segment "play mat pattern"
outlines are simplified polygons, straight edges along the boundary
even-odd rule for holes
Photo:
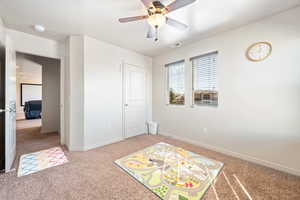
[[[21,156],[19,166],[18,173],[18,177],[28,175],[48,168],[56,166],[61,165],[68,162],[68,161],[63,151],[60,147],[55,147],[45,150],[41,151],[23,155]]]
[[[198,200],[202,198],[209,187],[222,169],[223,163],[202,156],[185,150],[181,148],[164,143],[159,143],[115,161],[115,163],[143,184],[162,199],[165,200]]]

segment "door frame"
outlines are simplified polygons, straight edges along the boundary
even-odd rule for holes
[[[15,74],[9,74],[10,70],[7,69],[12,66],[17,64],[16,63],[16,52],[14,48],[12,39],[9,35],[5,35],[5,49],[6,53],[5,70],[5,110],[6,108],[5,117],[5,171],[6,173],[11,171],[14,163],[16,159],[16,119],[12,122],[15,123],[11,126],[8,126],[8,123],[12,121],[10,118],[12,114],[16,115],[14,108],[10,108],[12,107],[7,104],[11,105],[11,102],[8,102],[10,95],[8,95],[11,88],[7,81],[13,79],[11,78],[15,78],[16,72],[16,71],[13,73]],[[11,148],[10,143],[11,138],[14,144],[13,148]],[[13,103],[15,107],[16,101],[15,97]],[[12,127],[13,131],[9,132]],[[14,135],[8,134],[9,133],[14,133]],[[10,77],[8,76],[14,75],[14,77]],[[15,65],[14,68],[16,70],[16,67]]]
[[[65,94],[65,68],[66,70],[65,61],[65,57],[63,56],[56,57],[44,55],[40,55],[35,53],[27,52],[23,51],[15,50],[16,53],[30,54],[30,55],[43,57],[55,59],[59,60],[60,65],[59,68],[60,66],[59,72],[60,70],[60,128],[59,132],[60,142],[61,145],[65,145],[66,132],[65,131],[65,120],[66,120],[64,112],[65,106],[64,108]]]
[[[3,156],[3,160],[0,160],[1,164],[0,163],[1,168],[0,169],[0,173],[5,172],[6,170],[6,139],[5,134],[6,136],[6,130],[5,126],[6,122],[6,114],[5,112],[1,112],[0,114],[1,114],[3,118],[0,127],[3,130],[0,130],[3,133],[0,133],[0,138],[1,136],[0,143],[0,156]],[[4,96],[3,101],[3,105],[0,105],[0,109],[5,109],[6,97],[5,98],[6,88],[5,80],[6,76],[6,68],[5,70],[6,64],[6,48],[5,44],[0,41],[0,51],[5,51],[4,52],[4,62],[2,63],[0,63],[0,71],[0,75],[5,77],[2,79],[0,78],[1,83],[0,84],[3,88],[3,94],[1,93],[0,95],[5,95]],[[0,52],[1,55],[2,52]],[[1,69],[2,68],[3,66],[3,69]]]
[[[145,74],[145,112],[145,118],[147,121],[148,117],[147,118],[148,111],[147,107],[148,89],[147,85],[148,77],[148,73],[145,67],[138,65],[126,62],[127,61],[122,61],[120,65],[121,72],[122,76],[122,138],[123,140],[127,139],[126,133],[125,122],[125,112],[126,94],[126,81],[125,70],[126,65],[130,65],[144,70]]]

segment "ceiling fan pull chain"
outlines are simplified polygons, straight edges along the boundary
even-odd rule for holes
[[[153,41],[157,42],[158,40],[158,26],[155,26],[155,40]]]

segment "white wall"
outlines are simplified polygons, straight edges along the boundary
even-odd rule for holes
[[[70,123],[66,128],[70,134],[66,135],[66,144],[70,150],[80,151],[90,149],[121,140],[122,139],[122,69],[121,64],[124,62],[137,65],[145,68],[147,72],[147,101],[148,109],[147,111],[148,119],[152,119],[152,104],[151,100],[152,92],[152,59],[128,50],[85,36],[70,36],[67,41],[66,50],[67,54],[66,58],[67,68],[66,79],[69,84],[65,86],[68,90],[69,112],[65,114],[70,116]]]
[[[5,44],[5,29],[1,16],[0,19],[0,43]]]
[[[16,59],[17,68],[16,77],[16,92],[17,90],[16,96],[17,120],[19,119],[23,119],[25,118],[23,108],[21,105],[21,83],[42,84],[42,65],[36,62],[35,62],[27,56],[27,57],[23,54],[17,54]]]
[[[6,29],[7,33],[12,39],[13,43],[14,41],[15,50],[18,52],[26,53],[34,55],[43,56],[51,58],[60,58],[62,57],[62,53],[60,43],[56,41],[44,38],[21,32],[10,29]]]
[[[42,90],[42,128],[41,132],[43,133],[60,132],[60,64],[59,60],[46,58],[41,58],[42,68],[42,77],[43,81]]]
[[[161,133],[179,138],[202,145],[210,148],[292,173],[300,175],[300,159],[298,155],[300,151],[300,92],[300,62],[299,58],[300,52],[300,7],[247,26],[211,37],[173,51],[155,58],[153,72],[153,119],[159,122]],[[186,58],[186,79],[187,89],[191,89],[191,67],[188,58],[216,50],[219,50],[218,66],[219,107],[199,107],[191,108],[189,104],[183,107],[166,106],[164,64]],[[266,61],[256,63],[248,61],[245,56],[245,52],[248,46],[257,41],[270,41],[273,46],[273,53]],[[187,102],[191,101],[191,94],[187,93]]]
[[[67,96],[66,103],[66,116],[69,120],[66,125],[66,144],[71,151],[80,151],[84,150],[84,92],[83,88],[84,80],[84,40],[83,36],[71,36],[67,39],[66,48],[66,79],[65,92]]]
[[[105,145],[122,139],[122,69],[121,64],[123,62],[139,66],[146,69],[147,83],[147,112],[148,120],[152,119],[151,95],[152,87],[152,59],[137,53],[88,37],[84,37],[84,118],[85,150]]]
[[[67,38],[65,42],[65,50],[64,48],[65,54],[64,65],[65,67],[64,74],[61,74],[61,83],[65,84],[64,85],[64,90],[61,90],[61,96],[64,96],[64,102],[60,102],[64,104],[64,113],[63,117],[66,119],[64,123],[64,133],[65,131],[64,138],[64,142],[69,149],[70,151],[70,89],[70,64],[70,38]],[[66,80],[63,83],[62,79]]]

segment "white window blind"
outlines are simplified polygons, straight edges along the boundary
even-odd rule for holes
[[[217,105],[218,103],[217,80],[217,57],[218,53],[217,52],[213,52],[213,53],[206,54],[204,55],[191,58],[193,70],[193,90],[194,104],[197,104],[202,105],[200,104],[209,105]]]
[[[185,88],[185,72],[184,59],[183,61],[179,61],[174,63],[168,64],[166,65],[167,71],[167,78],[168,84],[167,82],[168,88],[168,103],[171,104],[175,104],[182,105],[184,104]]]

